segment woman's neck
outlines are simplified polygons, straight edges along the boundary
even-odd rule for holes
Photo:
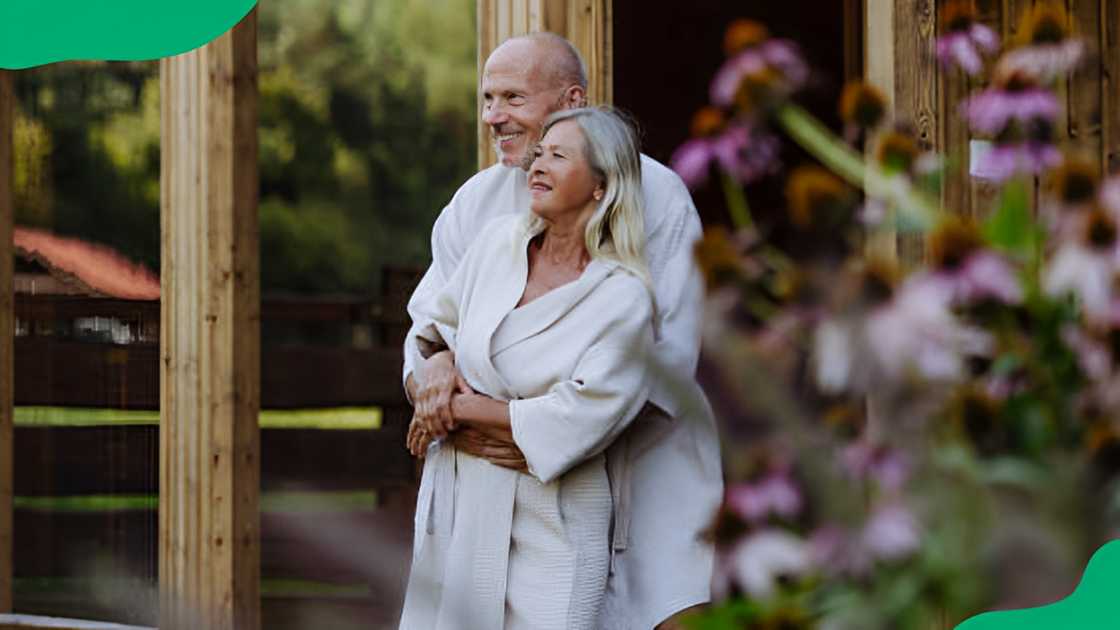
[[[539,243],[539,255],[543,257],[550,263],[561,265],[567,265],[581,269],[589,262],[590,258],[585,245],[585,230],[587,222],[584,217],[579,217],[580,220],[566,222],[562,221],[558,222],[546,221],[547,227],[542,234]]]

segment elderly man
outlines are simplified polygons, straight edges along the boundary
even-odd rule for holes
[[[723,496],[718,437],[710,409],[694,378],[699,349],[702,283],[692,258],[692,246],[701,234],[700,221],[687,189],[672,171],[643,154],[642,173],[647,241],[645,252],[654,285],[657,307],[656,380],[649,403],[632,429],[636,433],[627,443],[631,479],[611,482],[627,485],[619,492],[628,506],[619,512],[612,527],[613,560],[600,628],[650,630],[683,609],[708,601],[714,549],[702,536]],[[491,217],[528,210],[527,158],[537,140],[542,123],[551,112],[585,105],[587,82],[582,59],[570,42],[554,34],[541,33],[508,39],[488,59],[482,75],[483,121],[490,127],[500,162],[468,179],[437,219],[432,236],[433,261],[409,303],[415,331],[419,325],[413,306],[431,298],[451,276],[481,228]],[[449,403],[461,382],[450,353],[445,351],[423,358],[411,333],[405,347],[404,380],[417,409],[412,434],[451,439],[457,448],[508,467],[521,468],[525,463],[511,435],[483,435],[455,428]]]

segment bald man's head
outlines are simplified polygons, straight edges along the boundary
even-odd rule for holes
[[[586,90],[588,83],[586,69],[582,56],[571,42],[562,36],[549,32],[539,32],[514,37],[507,40],[499,48],[508,44],[520,43],[527,44],[534,49],[533,60],[536,65],[535,72],[552,86],[559,87],[578,86]]]
[[[496,48],[488,58],[483,71],[481,90],[483,98],[483,120],[490,128],[495,140],[496,149],[503,164],[510,166],[521,165],[538,138],[541,126],[549,114],[560,109],[583,106],[586,101],[587,78],[582,59],[570,42],[554,33],[534,33],[509,39]]]

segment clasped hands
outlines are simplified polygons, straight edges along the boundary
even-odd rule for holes
[[[460,451],[485,459],[496,465],[525,472],[527,467],[523,454],[514,442],[510,429],[483,426],[470,423],[458,411],[469,405],[470,397],[485,397],[472,389],[455,366],[453,353],[445,350],[433,355],[417,367],[413,390],[414,414],[408,430],[406,445],[413,456],[423,457],[430,443],[436,439],[447,439]]]

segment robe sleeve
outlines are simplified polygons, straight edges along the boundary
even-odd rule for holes
[[[702,232],[699,216],[685,187],[678,181],[672,193],[650,202],[666,204],[667,218],[647,243],[656,297],[657,340],[655,344],[650,401],[674,418],[678,418],[695,395],[695,375],[700,349],[703,308],[703,279],[694,257],[694,247]]]
[[[571,379],[554,384],[545,395],[510,401],[509,410],[513,438],[525,457],[530,473],[545,483],[553,481],[576,465],[605,450],[633,420],[648,398],[648,362],[653,341],[651,300],[644,287],[636,279],[632,279],[633,296],[619,291],[616,304],[626,305],[626,312],[601,320],[603,332],[578,360]]]
[[[419,340],[423,338],[421,331],[433,324],[425,318],[438,306],[432,304],[458,268],[470,245],[468,232],[458,228],[456,223],[463,210],[463,191],[459,191],[439,215],[433,228],[431,242],[433,260],[408,302],[408,311],[412,324],[404,342],[402,383],[406,383],[420,361],[432,353],[422,351]],[[405,386],[406,396],[409,392]]]

